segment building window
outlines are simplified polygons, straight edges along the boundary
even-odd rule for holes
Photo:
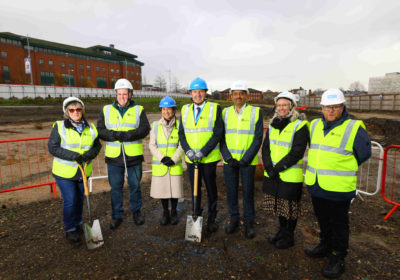
[[[9,66],[3,66],[3,78],[5,82],[10,82],[10,75]]]
[[[91,70],[91,66],[89,65],[86,66],[87,70]]]
[[[54,73],[52,72],[46,72],[42,71],[40,72],[41,80],[41,84],[44,85],[54,85]]]
[[[110,70],[111,73],[114,73],[114,69],[112,67]]]
[[[5,51],[1,51],[1,57],[3,58],[7,58],[8,57],[8,53]]]
[[[73,63],[69,63],[69,68],[72,69],[73,69]]]
[[[100,67],[97,66],[96,69],[97,73],[98,72],[100,71]]]
[[[50,66],[53,66],[54,63],[53,60],[49,60],[48,63]]]
[[[91,76],[88,76],[87,79],[90,80],[91,80]]]
[[[61,62],[61,67],[64,68],[65,68],[65,62]]]
[[[120,70],[118,69],[116,69],[116,73],[119,74],[120,72]]]
[[[102,69],[103,72],[106,72],[106,68],[104,66]]]
[[[83,70],[84,68],[83,64],[80,64],[79,67],[80,70]]]
[[[74,86],[74,76],[71,74],[62,74],[63,79],[64,79],[66,84],[68,85],[66,86]]]
[[[40,58],[42,59],[39,59],[39,64],[42,65],[44,64],[44,59]]]
[[[97,87],[100,88],[107,88],[107,81],[105,77],[97,77]]]

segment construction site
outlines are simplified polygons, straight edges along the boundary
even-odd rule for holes
[[[148,147],[149,136],[143,142],[145,160],[141,185],[145,224],[139,227],[135,225],[128,207],[128,188],[124,188],[125,217],[119,229],[110,231],[110,192],[103,149],[94,161],[91,188],[92,215],[99,219],[104,239],[104,245],[96,250],[87,250],[85,243],[71,244],[65,240],[62,219],[62,200],[60,191],[56,187],[51,172],[52,156],[47,153],[47,140],[54,121],[62,119],[61,106],[28,106],[0,107],[0,140],[11,140],[0,144],[0,191],[35,185],[41,186],[0,193],[0,279],[237,279],[322,279],[321,272],[325,259],[310,259],[303,250],[318,244],[319,231],[317,221],[314,215],[310,196],[304,186],[302,196],[303,214],[299,220],[295,233],[295,246],[286,250],[278,250],[267,241],[267,237],[275,233],[278,223],[276,218],[266,214],[263,207],[264,195],[262,191],[263,166],[257,167],[255,187],[256,237],[251,240],[244,238],[242,229],[231,235],[225,234],[224,228],[229,218],[226,196],[226,189],[222,168],[217,168],[218,200],[218,231],[211,235],[204,231],[201,244],[185,241],[186,216],[191,214],[191,193],[187,175],[184,170],[184,198],[178,205],[179,224],[175,225],[161,226],[159,221],[162,211],[159,201],[150,197],[151,169],[151,157]],[[346,263],[346,273],[339,279],[398,279],[400,275],[400,208],[390,213],[400,202],[399,156],[400,144],[400,111],[369,111],[351,110],[352,118],[363,120],[371,139],[374,143],[372,158],[360,167],[358,186],[359,194],[350,207],[350,247]],[[88,120],[96,124],[97,117],[104,104],[89,104],[85,110]],[[309,121],[320,116],[320,110],[308,108],[304,111]],[[263,106],[265,128],[273,111],[271,106]],[[150,124],[161,117],[159,113],[147,112]],[[386,184],[381,187],[382,175]],[[84,206],[84,220],[88,218]],[[27,141],[11,141],[14,139],[24,139]]]

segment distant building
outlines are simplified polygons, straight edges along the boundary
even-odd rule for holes
[[[112,88],[118,78],[125,78],[131,81],[134,89],[141,89],[141,67],[145,64],[136,60],[137,56],[117,49],[113,45],[107,46],[96,45],[88,48],[84,48],[33,38],[29,38],[29,43],[27,37],[7,32],[0,32],[0,83],[23,84],[30,84],[31,80],[30,74],[26,74],[26,62],[25,60],[28,56],[28,42],[29,45],[31,61],[30,66],[34,85],[48,85],[85,87]]]
[[[255,89],[249,88],[248,100],[263,100],[263,92]],[[230,92],[230,88],[228,88],[220,92],[220,98],[224,100],[229,100],[231,99]]]
[[[373,77],[369,79],[368,92],[370,94],[377,94],[396,93],[400,93],[400,73],[398,72],[394,72],[392,73],[388,73],[383,77]]]
[[[306,96],[307,94],[307,90],[306,90],[301,87],[297,89],[292,89],[288,91],[294,93],[292,94],[297,94],[302,97],[302,96]]]

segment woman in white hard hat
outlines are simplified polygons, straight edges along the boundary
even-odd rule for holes
[[[294,95],[289,92],[282,92],[274,99],[275,103],[275,113],[270,122],[270,124],[265,136],[262,149],[262,157],[265,169],[264,176],[263,190],[265,194],[265,209],[272,214],[279,217],[279,231],[273,236],[268,237],[268,241],[273,244],[279,249],[285,249],[294,245],[294,232],[298,218],[301,213],[300,202],[302,192],[303,178],[302,159],[309,140],[308,122],[305,119],[305,114],[299,114],[296,110],[297,103]]]
[[[179,137],[178,133],[179,123],[175,116],[176,110],[176,103],[171,97],[167,96],[160,101],[159,107],[161,111],[161,118],[157,121],[153,122],[150,134],[149,148],[153,156],[152,167],[152,179],[150,196],[157,199],[160,199],[163,207],[163,214],[160,221],[161,226],[170,223],[175,226],[178,222],[177,209],[178,198],[183,198],[183,185],[182,176],[183,172],[182,165],[182,158],[183,150],[179,142]],[[169,211],[169,199],[171,202],[171,211]]]
[[[84,194],[82,176],[78,166],[87,162],[86,175],[90,176],[92,168],[91,162],[99,153],[101,146],[95,125],[86,121],[84,117],[85,110],[84,104],[79,98],[73,97],[67,97],[63,103],[64,120],[55,122],[49,138],[48,145],[49,152],[54,156],[52,171],[63,198],[63,215],[64,229],[66,233],[66,239],[71,242],[80,242],[82,230],[82,215]]]

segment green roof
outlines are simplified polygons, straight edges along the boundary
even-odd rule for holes
[[[145,64],[137,60],[136,61],[137,56],[114,48],[98,45],[91,47],[87,48],[83,48],[49,41],[29,37],[29,42],[30,46],[45,48],[76,54],[91,56],[112,60],[116,60],[122,62],[127,61],[134,62],[142,66]],[[26,36],[22,36],[8,32],[0,32],[0,37],[14,40],[21,41],[23,45],[27,45],[27,40]],[[102,51],[107,51],[112,54],[106,54]]]

